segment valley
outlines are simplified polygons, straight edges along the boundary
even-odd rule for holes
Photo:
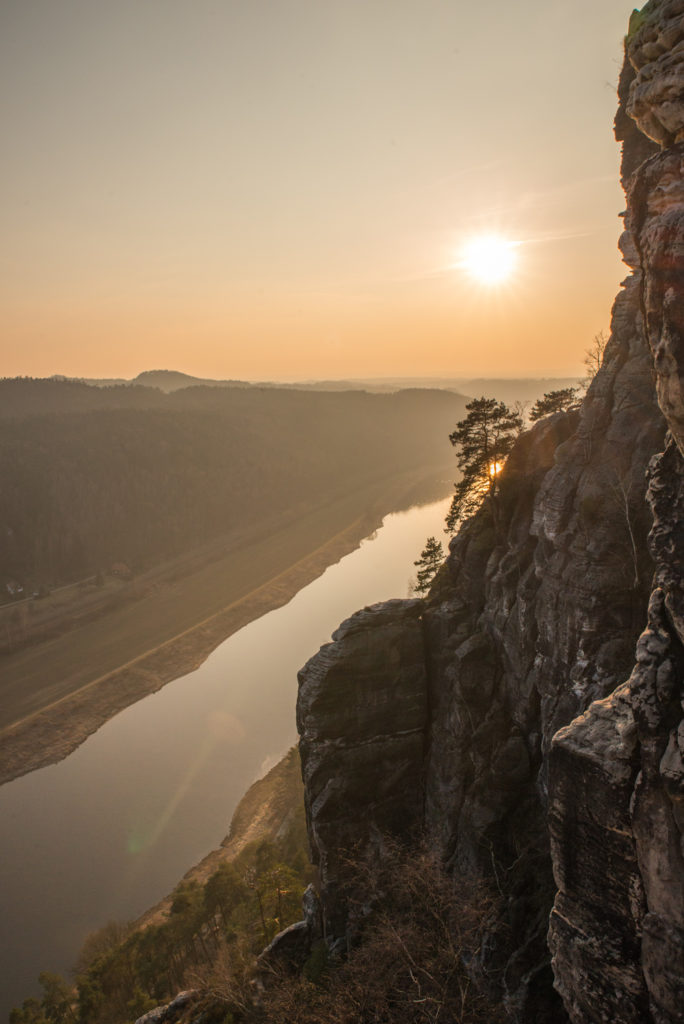
[[[385,513],[444,494],[450,488],[446,468],[427,475],[405,474],[373,482],[321,507],[314,507],[273,526],[272,532],[242,530],[191,572],[180,562],[125,585],[131,589],[119,597],[118,606],[68,628],[68,606],[52,637],[2,656],[0,729],[0,784],[61,759],[108,719],[128,705],[196,668],[218,644],[250,621],[283,604],[329,566],[352,550],[379,525]]]

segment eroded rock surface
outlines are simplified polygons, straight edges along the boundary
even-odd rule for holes
[[[684,476],[681,453],[684,448],[684,205],[684,3],[678,0],[647,4],[634,18],[628,35],[619,126],[626,124],[625,110],[634,127],[624,128],[625,154],[623,177],[628,202],[623,250],[630,264],[652,356],[659,403],[673,438],[665,452],[651,463],[648,499],[654,516],[650,544],[656,567],[646,629],[638,641],[635,664],[628,683],[556,736],[551,759],[552,788],[549,817],[558,890],[550,930],[555,978],[573,1022],[628,1021],[667,1024],[684,1021],[684,702],[684,602]],[[628,158],[629,143],[637,128],[660,146],[648,150],[641,144],[640,159]]]
[[[297,715],[307,816],[313,861],[319,866],[327,934],[343,936],[346,924],[346,905],[337,895],[345,880],[345,860],[358,846],[380,841],[383,834],[407,835],[422,817],[425,734],[428,715],[421,600],[388,602],[362,610],[341,624],[332,639],[301,671]]]
[[[682,270],[684,264],[684,0],[653,1],[643,8],[636,30],[627,38],[626,49],[627,62],[634,72],[626,102],[627,112],[642,133],[663,147],[639,167],[627,183],[628,207],[628,227],[638,256],[642,302],[655,369],[659,401],[680,451],[684,452],[684,290],[682,286]]]

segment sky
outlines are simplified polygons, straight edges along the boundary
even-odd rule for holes
[[[608,328],[612,301],[627,271],[616,250],[623,199],[618,180],[619,150],[611,131],[630,0],[204,0],[0,0],[0,120],[4,150],[0,168],[0,375],[126,377],[162,366],[205,377],[269,380],[376,377],[569,376],[582,373],[583,357],[595,334]],[[493,286],[474,278],[464,262],[463,247],[485,234],[509,241],[515,264],[509,277]]]

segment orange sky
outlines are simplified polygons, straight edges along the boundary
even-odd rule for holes
[[[608,323],[612,299],[626,270],[616,252],[622,196],[617,182],[619,151],[612,137],[615,89],[632,1],[481,0],[477,5],[444,0],[99,0],[23,0],[0,5],[0,94],[4,154],[0,169],[3,239],[0,291],[2,375],[133,376],[145,368],[168,367],[201,376],[259,379],[381,376],[570,375],[581,372],[584,349]],[[504,287],[484,288],[455,266],[462,242],[483,231],[498,231],[516,242],[517,270]]]

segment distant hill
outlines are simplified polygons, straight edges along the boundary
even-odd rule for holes
[[[372,378],[370,379],[332,380],[296,382],[284,386],[297,389],[334,391],[360,389],[375,393],[389,393],[410,388],[448,390],[471,397],[493,397],[510,404],[517,401],[533,403],[547,392],[577,385],[580,378]]]
[[[13,580],[30,587],[72,581],[119,563],[136,572],[177,556],[244,525],[277,528],[278,516],[347,494],[356,487],[400,473],[442,467],[455,473],[455,457],[447,436],[464,412],[465,398],[445,391],[409,390],[388,394],[369,394],[362,391],[328,392],[276,388],[195,386],[166,393],[156,388],[128,384],[98,388],[74,381],[17,379],[0,381],[0,589]]]
[[[294,390],[337,391],[361,390],[373,393],[390,393],[407,389],[448,390],[471,397],[494,397],[509,404],[519,401],[533,403],[547,392],[577,385],[579,378],[374,378],[331,380],[309,380],[284,383],[271,381],[251,382],[236,380],[199,378],[179,371],[162,369],[142,372],[130,380],[120,379],[98,379],[53,377],[49,380],[85,384],[104,389],[118,386],[155,388],[168,393],[189,387],[199,386],[221,388],[261,388]]]
[[[141,372],[130,384],[157,388],[168,393],[184,388],[194,386],[229,387],[241,387],[246,388],[252,386],[248,383],[236,380],[217,380],[194,377],[179,371],[167,370],[153,370]]]
[[[170,392],[192,386],[232,387],[248,387],[253,386],[248,382],[233,380],[217,380],[206,378],[199,378],[179,371],[162,369],[142,372],[132,379],[118,378],[107,379],[93,378],[69,378],[62,375],[55,375],[48,379],[54,381],[76,383],[81,383],[97,387],[128,386],[137,386],[152,387],[166,392]]]

